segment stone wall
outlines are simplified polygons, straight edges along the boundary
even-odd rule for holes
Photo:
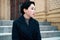
[[[36,10],[35,18],[39,21],[45,21],[46,19],[45,7],[45,0],[37,0],[39,1],[35,0],[34,0],[36,5],[35,4]]]
[[[10,0],[0,0],[0,20],[10,20]]]
[[[0,1],[0,14],[1,14],[1,0]],[[0,19],[1,19],[1,15],[0,15]]]
[[[48,0],[48,6],[47,4],[48,8],[47,19],[48,21],[53,22],[60,22],[60,0]]]
[[[60,31],[60,0],[34,0],[36,4],[36,12],[35,17],[37,20],[42,22],[45,21],[51,22],[51,25],[56,26],[57,26],[57,27]]]
[[[56,26],[57,26],[57,27],[60,31],[60,0],[48,0],[48,4],[47,7],[48,5],[47,9],[48,7],[47,17],[47,21],[51,22],[51,25]]]
[[[32,0],[35,2],[36,6],[35,5],[36,8],[35,19],[37,19],[37,20],[42,22],[45,21],[51,22],[51,25],[58,26],[58,29],[60,29],[60,0]],[[10,15],[11,17],[10,12],[10,0],[0,0],[0,20],[10,20]]]

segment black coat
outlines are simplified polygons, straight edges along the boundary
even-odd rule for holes
[[[24,16],[21,16],[21,17],[13,22],[12,35],[12,40],[41,40],[40,30],[39,29],[39,25],[37,21],[35,19],[31,18],[30,17],[29,24],[28,26],[25,20]]]

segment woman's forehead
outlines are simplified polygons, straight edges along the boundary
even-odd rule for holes
[[[36,5],[32,4],[28,7],[35,8],[35,6]]]

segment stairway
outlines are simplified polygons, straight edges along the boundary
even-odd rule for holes
[[[51,26],[51,23],[49,22],[39,22],[40,26],[39,24],[40,28],[40,29],[42,40],[60,40],[60,30],[59,32],[56,26]]]
[[[57,28],[55,26],[51,26],[51,23],[49,22],[39,22],[40,29],[42,40],[60,40],[60,31],[57,31]],[[0,20],[0,40],[12,40],[11,35],[12,37],[12,32],[11,34],[12,30],[12,26],[13,20]]]
[[[12,33],[12,26],[13,20],[0,20],[0,40],[12,40],[11,36],[12,38],[11,34],[12,35],[11,31]]]

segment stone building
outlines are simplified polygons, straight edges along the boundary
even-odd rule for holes
[[[60,40],[60,0],[0,0],[0,40],[12,40],[11,36],[12,38],[12,22],[16,19],[21,16],[20,9],[21,4],[26,1],[34,1],[36,5],[35,7],[36,9],[35,17],[34,18],[39,21],[39,24],[41,25],[39,25],[41,33],[42,39],[43,40],[51,40],[49,39],[54,40]]]
[[[57,26],[58,29],[60,29],[60,0],[0,0],[0,20],[13,20],[18,18],[21,14],[20,13],[20,9],[19,11],[20,5],[18,4],[21,4],[26,1],[34,1],[36,4],[36,13],[35,17],[38,21],[45,22],[43,21],[51,22],[51,25]]]

